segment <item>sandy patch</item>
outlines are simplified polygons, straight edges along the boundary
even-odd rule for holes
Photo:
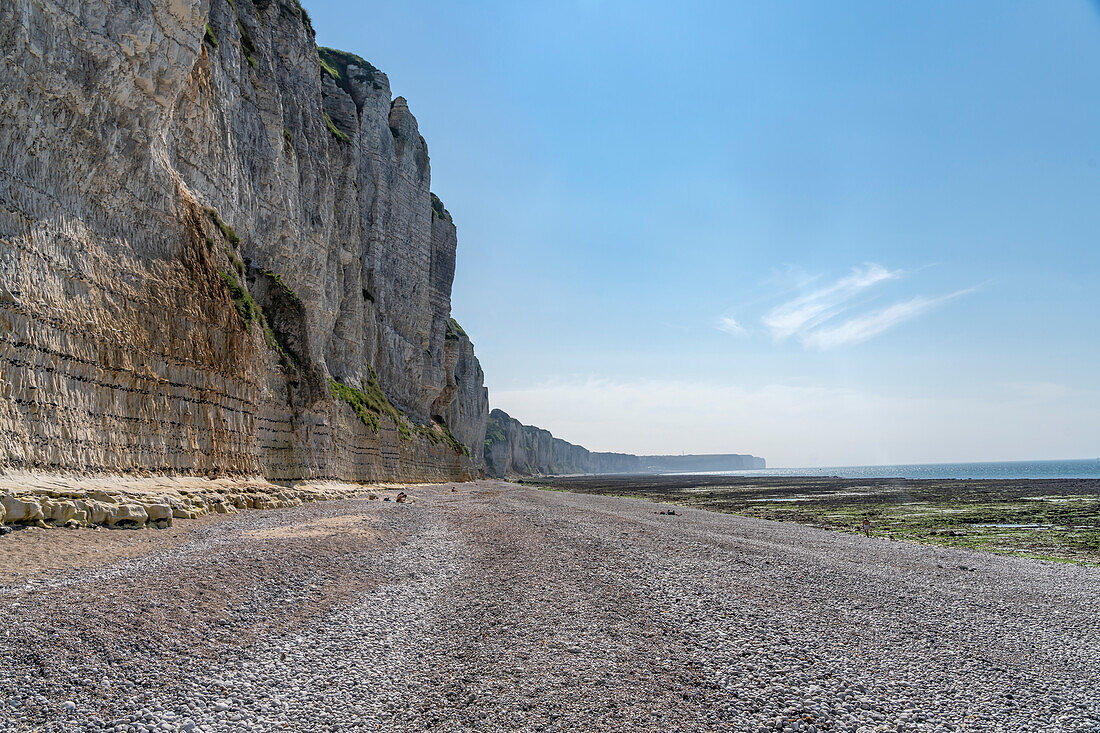
[[[194,531],[209,524],[224,521],[231,518],[218,515],[180,522],[164,530],[115,530],[98,527],[63,529],[28,527],[0,537],[0,579],[21,578],[48,572],[70,570],[103,564],[165,550],[185,542]]]
[[[361,515],[344,515],[346,516],[329,517],[306,523],[255,530],[244,531],[244,536],[257,539],[288,539],[325,538],[337,536],[347,537],[356,536],[367,541],[379,541],[383,534],[374,528],[375,520],[369,516]]]

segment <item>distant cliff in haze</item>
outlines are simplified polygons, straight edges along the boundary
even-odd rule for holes
[[[537,427],[525,425],[501,410],[495,409],[490,413],[484,449],[485,467],[490,475],[499,477],[588,473],[652,473],[757,469],[767,467],[764,458],[741,454],[646,456],[618,453],[594,452],[556,437],[546,430]]]

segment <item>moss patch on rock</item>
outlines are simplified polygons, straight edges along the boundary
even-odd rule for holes
[[[340,79],[340,73],[335,67],[326,61],[324,57],[319,54],[319,63],[322,72],[337,81]]]
[[[333,379],[329,380],[330,392],[334,398],[349,404],[361,420],[375,431],[379,429],[378,418],[384,416],[390,418],[398,426],[405,424],[405,417],[387,398],[378,381],[376,372],[369,366],[369,379],[363,390],[344,384]]]
[[[238,248],[242,241],[233,228],[224,222],[216,210],[208,207],[207,212],[218,229],[224,238]]]
[[[468,339],[466,332],[454,318],[450,318],[448,321],[445,334],[445,339],[452,340],[459,340],[460,338],[464,338]]]
[[[253,299],[234,274],[223,271],[218,272],[226,285],[232,300],[246,330],[250,332],[252,323],[259,320],[261,311]]]
[[[442,202],[436,194],[430,193],[431,206],[433,214],[433,216],[449,221],[451,220],[451,216],[444,206]]]
[[[351,144],[351,138],[346,134],[337,128],[327,112],[323,112],[324,121],[329,132],[340,142],[346,144]]]
[[[373,367],[369,367],[369,378],[367,384],[361,389],[344,384],[334,379],[329,379],[329,390],[332,397],[349,405],[361,421],[377,433],[380,427],[380,418],[387,417],[392,421],[402,440],[411,441],[416,434],[436,445],[446,444],[458,455],[470,456],[469,448],[459,442],[443,422],[434,422],[429,425],[413,424],[404,413],[399,410],[389,401],[381,387]]]
[[[258,50],[250,34],[238,17],[236,23],[241,39],[242,53],[251,67],[255,68],[259,65],[256,56]]]

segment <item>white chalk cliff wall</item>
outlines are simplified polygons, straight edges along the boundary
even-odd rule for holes
[[[456,231],[450,215],[430,192],[429,152],[404,99],[392,99],[387,77],[357,56],[317,48],[308,17],[295,0],[16,0],[0,7],[0,471],[53,471],[260,476],[271,479],[453,479],[477,474],[488,412],[482,372],[466,334],[450,318],[450,290],[455,268]]]

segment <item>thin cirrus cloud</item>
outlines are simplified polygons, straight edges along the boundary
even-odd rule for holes
[[[900,277],[902,272],[890,270],[872,263],[856,269],[849,275],[825,287],[775,307],[763,316],[762,321],[776,340],[782,340],[807,331],[839,314],[851,300],[877,284]]]
[[[899,324],[917,317],[948,301],[973,291],[973,287],[936,298],[920,296],[852,318],[838,325],[819,328],[802,336],[801,340],[805,345],[822,349],[863,342],[888,330]]]
[[[737,320],[731,317],[721,317],[715,327],[728,334],[735,336],[741,336],[746,334],[747,332],[744,326],[740,324]]]
[[[878,264],[868,263],[830,284],[773,307],[761,317],[761,322],[776,342],[796,337],[805,347],[822,350],[864,342],[881,334],[904,322],[914,319],[949,301],[971,292],[973,287],[937,297],[918,296],[869,311],[852,314],[864,300],[863,296],[885,282],[899,279],[905,274],[900,270],[891,270]],[[735,318],[727,316],[718,320],[717,329],[736,336],[746,335],[747,331]]]

